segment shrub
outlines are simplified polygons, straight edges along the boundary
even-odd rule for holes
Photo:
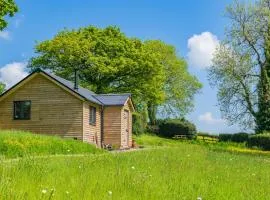
[[[217,138],[218,140],[219,136],[217,135],[215,135],[204,132],[199,132],[198,131],[197,136],[200,136],[212,138]]]
[[[196,137],[196,129],[195,125],[184,119],[170,119],[160,122],[159,129],[159,135],[165,137],[171,138],[176,135],[188,135],[186,136],[190,139],[194,139],[192,138]]]
[[[229,134],[220,134],[219,137],[219,141],[224,142],[229,142],[229,141],[238,143],[247,142],[249,135],[248,133],[240,132],[241,133]]]
[[[149,133],[158,134],[159,132],[159,126],[157,125],[148,125],[147,128],[147,133]]]
[[[248,141],[249,135],[248,133],[241,132],[239,133],[233,134],[231,138],[232,143],[233,142],[242,143],[243,142],[247,142]]]
[[[249,147],[258,147],[264,150],[266,150],[270,151],[270,134],[260,134],[256,135],[252,135],[248,138],[247,145]]]
[[[232,134],[219,134],[219,141],[224,142],[226,142],[231,141],[232,137]]]
[[[145,132],[146,128],[144,117],[140,114],[138,113],[134,113],[132,118],[133,122],[132,125],[132,129],[134,134],[137,135],[141,134]]]

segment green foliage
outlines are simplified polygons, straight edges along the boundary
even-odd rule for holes
[[[74,68],[78,68],[80,72],[81,84],[97,93],[115,93],[132,92],[134,102],[139,113],[144,115],[144,111],[148,110],[148,116],[153,122],[157,114],[158,107],[166,108],[168,115],[174,112],[179,115],[183,115],[189,111],[193,105],[193,97],[202,86],[195,77],[189,74],[186,63],[182,58],[178,57],[175,48],[160,41],[148,41],[144,42],[135,38],[129,38],[116,27],[110,26],[103,29],[90,26],[76,30],[65,30],[58,33],[53,39],[41,42],[36,45],[35,49],[38,56],[31,59],[29,66],[31,70],[38,68],[49,69],[58,75],[69,80],[73,80]]]
[[[8,15],[9,17],[13,17],[14,15],[18,10],[18,8],[14,1],[15,0],[0,0],[0,31],[1,31],[5,28],[6,28],[8,24],[6,20],[3,18]]]
[[[188,135],[186,136],[190,139],[193,139],[196,135],[196,129],[195,125],[188,121],[184,119],[167,119],[160,123],[159,128],[159,135],[165,137],[171,138],[176,135]]]
[[[65,30],[58,33],[53,39],[38,43],[35,48],[39,55],[31,60],[29,67],[33,70],[40,67],[46,69],[50,69],[58,75],[67,79],[73,80],[74,70],[77,67],[80,71],[81,84],[87,87],[97,93],[130,92],[134,95],[134,99],[135,103],[143,100],[145,102],[152,101],[156,103],[162,102],[164,98],[164,93],[162,89],[164,84],[165,75],[162,66],[156,58],[154,53],[149,51],[140,40],[133,38],[128,38],[121,32],[119,28],[110,26],[106,28],[101,29],[91,26],[85,28],[81,28],[77,30]]]
[[[5,84],[0,82],[0,96],[5,90],[5,86],[6,88]]]
[[[162,104],[158,105],[151,101],[148,106],[150,123],[151,125],[155,124],[155,119],[157,112],[164,117],[170,117],[168,116],[177,117],[183,117],[187,113],[191,111],[194,105],[193,104],[194,96],[202,87],[202,85],[195,76],[193,76],[189,73],[186,61],[182,58],[178,56],[175,47],[167,44],[159,40],[150,40],[145,42],[146,47],[155,54],[156,57],[162,65],[164,69],[165,73],[165,82],[163,88],[164,93],[165,91],[165,99]]]
[[[199,132],[198,131],[197,136],[202,136],[214,138],[218,138],[219,136],[217,135],[213,135],[206,132]]]
[[[239,124],[246,128],[253,128],[259,133],[265,131],[270,130],[270,66],[269,42],[270,34],[269,30],[270,22],[270,5],[268,0],[258,0],[252,3],[238,0],[235,0],[227,9],[226,15],[230,20],[230,24],[226,31],[226,38],[222,41],[215,54],[213,61],[213,65],[209,71],[209,79],[212,85],[218,88],[218,99],[223,117],[232,124]]]
[[[248,138],[249,138],[249,134],[247,133],[241,132],[243,133],[237,133],[232,135],[231,141],[234,142],[238,143],[247,142]]]
[[[134,113],[132,117],[133,122],[132,125],[132,130],[133,134],[138,135],[139,135],[145,132],[146,128],[146,124],[145,121],[147,121],[143,118],[145,118],[142,114],[138,113]]]
[[[240,132],[241,133],[229,134],[219,134],[219,141],[222,142],[233,142],[240,143],[247,142],[249,135],[248,133]]]
[[[231,141],[232,135],[233,134],[228,134],[222,133],[224,134],[219,134],[219,141],[222,142],[226,142]]]
[[[55,136],[51,136],[37,135],[30,133],[18,131],[0,131],[0,156],[11,157],[21,157],[37,155],[43,155],[66,154],[90,153],[101,153],[103,150],[98,149],[92,145],[84,143],[70,139],[62,139]]]
[[[250,136],[247,143],[248,147],[257,147],[267,151],[270,151],[270,134],[256,134],[258,135],[254,135]]]

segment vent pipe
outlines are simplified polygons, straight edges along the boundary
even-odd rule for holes
[[[75,73],[74,77],[75,75],[74,79],[75,77],[74,84],[74,90],[78,90],[79,88],[79,78],[78,69],[75,69]]]

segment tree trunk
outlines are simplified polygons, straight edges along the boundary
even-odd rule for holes
[[[269,35],[267,40],[266,43],[266,47],[265,51],[266,61],[265,65],[261,67],[260,80],[258,86],[258,111],[256,119],[256,125],[257,123],[256,131],[257,133],[261,133],[265,131],[270,131],[270,54],[270,50]]]
[[[266,72],[266,69],[264,69],[261,73],[261,79],[259,83],[258,90],[259,91],[258,98],[258,108],[257,121],[257,125],[256,132],[260,133],[264,131],[270,131],[270,80],[269,82],[270,79]]]
[[[157,106],[149,102],[147,105],[148,112],[149,122],[150,125],[155,125],[156,123],[156,122]]]

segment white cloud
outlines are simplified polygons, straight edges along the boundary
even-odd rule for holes
[[[194,35],[190,38],[188,40],[188,50],[189,48],[188,56],[188,61],[190,65],[195,67],[204,69],[205,68],[210,67],[212,63],[213,55],[217,46],[219,45],[219,41],[217,37],[218,36],[216,36],[210,32],[204,32],[199,35]]]
[[[7,40],[11,39],[10,34],[8,31],[0,31],[0,38],[5,39],[3,40]]]
[[[221,119],[214,118],[211,112],[207,112],[199,116],[198,120],[199,118],[199,122],[200,121],[204,122],[208,124],[213,124],[211,125],[216,124],[224,124],[225,122],[225,120]]]
[[[27,76],[28,74],[26,71],[26,63],[20,62],[15,62],[8,64],[0,68],[0,82],[2,82],[6,84],[7,86],[7,88],[9,88]]]

